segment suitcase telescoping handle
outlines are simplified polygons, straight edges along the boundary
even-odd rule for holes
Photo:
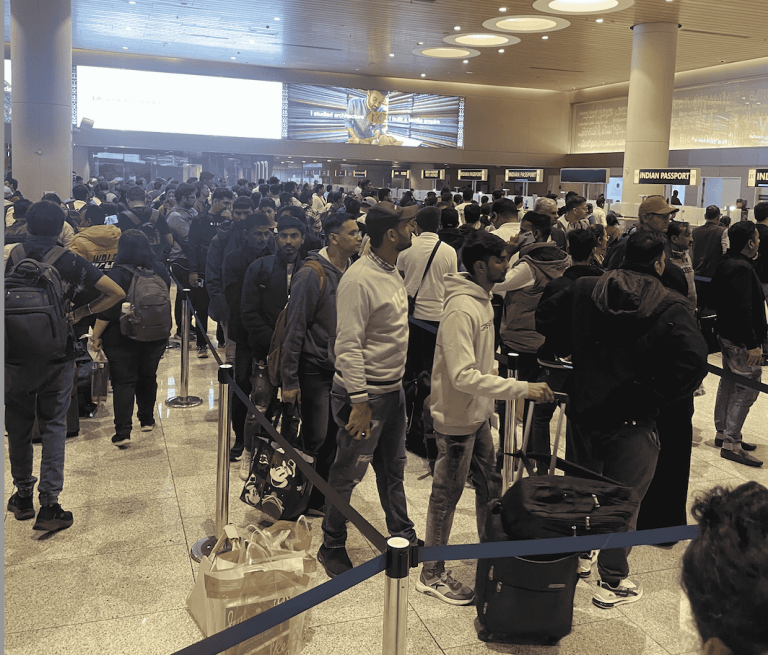
[[[569,395],[555,391],[554,395],[559,407],[557,430],[550,460],[549,474],[553,476],[557,465],[557,454],[562,433],[564,429],[566,409]],[[530,463],[524,455],[527,449],[529,439],[533,421],[533,415],[535,403],[530,402],[528,408],[528,413],[524,431],[521,449],[512,455],[521,459],[521,464],[525,464],[529,469],[529,474],[531,474],[531,468]],[[516,468],[513,484],[517,482],[522,478],[524,466],[520,465]]]

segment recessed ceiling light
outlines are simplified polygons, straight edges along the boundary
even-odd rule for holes
[[[251,44],[253,44],[256,42],[253,40],[249,40],[250,45]]]
[[[499,49],[498,52],[500,53],[504,53],[504,49]]]
[[[549,37],[545,35],[546,36],[542,36],[542,40],[548,40]]]
[[[236,58],[237,57],[231,56],[231,60],[235,60]]]
[[[466,60],[463,60],[464,65],[465,64],[469,63],[468,60],[464,59]]]
[[[604,21],[604,19],[600,18],[601,19],[596,19],[595,23],[603,23]]]
[[[127,50],[129,48],[125,46],[122,47],[123,50]]]
[[[130,31],[133,29],[130,27],[126,27],[126,29],[125,27],[126,31]]]
[[[273,20],[275,21],[279,21],[282,20],[278,17],[274,17]]]
[[[417,45],[424,45],[424,42],[418,42]]]
[[[389,56],[390,57],[394,57],[395,55],[394,53],[390,53]]]
[[[552,16],[530,15],[518,15],[520,16],[500,17],[488,20],[483,23],[483,27],[487,29],[517,33],[540,33],[560,30],[570,26],[570,22],[562,18]]]
[[[509,45],[513,45],[521,41],[517,37],[507,36],[499,34],[483,33],[474,33],[470,34],[452,35],[444,38],[444,41],[453,45],[480,47],[495,47]]]
[[[599,13],[608,13],[622,10],[635,5],[635,0],[536,0],[533,5],[534,9],[548,13],[578,15],[585,15]]]
[[[426,75],[427,74],[423,73],[421,75],[422,78],[426,77]]]
[[[459,26],[455,26],[454,29],[456,31],[460,31],[461,29],[461,27]]]
[[[473,57],[480,55],[480,51],[468,48],[444,47],[428,47],[426,48],[420,48],[412,51],[413,54],[434,58],[455,59]]]
[[[499,10],[501,12],[506,12],[507,10],[507,8],[505,7],[500,7]]]
[[[134,0],[129,0],[128,3],[128,4],[135,5],[136,3],[136,1]]]

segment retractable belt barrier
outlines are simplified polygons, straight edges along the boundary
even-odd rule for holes
[[[482,559],[505,557],[522,557],[538,555],[580,552],[587,552],[591,550],[648,545],[693,539],[699,534],[698,525],[688,525],[640,531],[587,536],[518,541],[491,542],[476,544],[424,547],[417,548],[417,557],[411,563],[412,567],[423,561]],[[320,585],[268,610],[176,652],[172,655],[213,655],[255,636],[280,624],[385,570],[385,555],[383,554]]]

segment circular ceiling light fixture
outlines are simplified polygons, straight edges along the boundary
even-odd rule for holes
[[[533,8],[543,12],[548,13],[567,15],[585,15],[603,13],[609,13],[623,10],[635,5],[635,0],[536,0],[533,5]]]
[[[542,33],[560,30],[569,27],[571,23],[564,19],[553,16],[529,15],[521,15],[507,17],[503,16],[488,20],[483,23],[483,27],[487,29],[516,33]]]
[[[496,47],[516,44],[520,42],[519,38],[500,34],[480,33],[473,33],[471,34],[451,35],[444,38],[444,41],[453,45],[462,46],[485,47]]]
[[[462,59],[479,56],[481,53],[476,50],[468,48],[448,47],[424,47],[413,50],[412,53],[421,56],[444,59]]]

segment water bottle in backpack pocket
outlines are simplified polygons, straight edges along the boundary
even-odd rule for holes
[[[133,277],[124,302],[120,318],[120,329],[122,334],[137,341],[154,341],[166,339],[170,336],[171,326],[171,305],[169,291],[163,279],[155,271],[124,265],[119,265],[132,273]]]

